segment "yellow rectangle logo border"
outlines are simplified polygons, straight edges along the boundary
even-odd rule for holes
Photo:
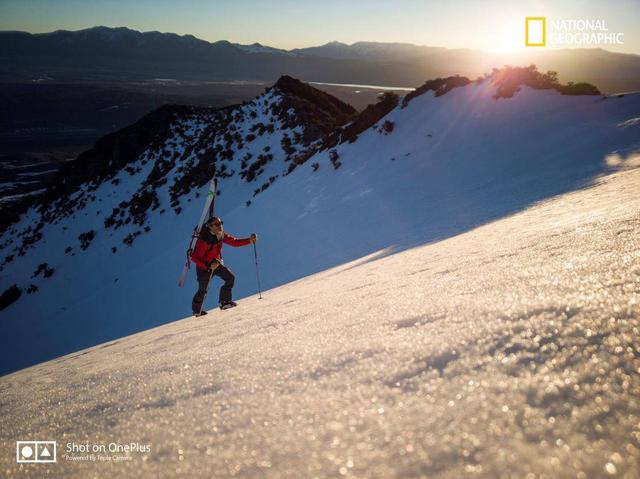
[[[542,47],[546,46],[546,17],[525,17],[525,46],[530,47]],[[529,22],[533,20],[536,21],[542,21],[542,43],[529,43]]]

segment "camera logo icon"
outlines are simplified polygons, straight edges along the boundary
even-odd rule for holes
[[[16,441],[16,461],[19,463],[56,463],[56,441]]]

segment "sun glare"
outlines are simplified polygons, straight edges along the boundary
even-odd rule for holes
[[[524,17],[522,18],[511,18],[507,21],[504,21],[489,37],[489,44],[487,50],[496,53],[510,53],[524,50]]]

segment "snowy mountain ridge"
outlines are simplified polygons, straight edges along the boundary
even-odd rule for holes
[[[247,45],[239,44],[233,44],[238,48],[248,53],[261,53],[277,55],[290,56],[296,56],[296,53],[281,49],[267,46],[261,44],[256,42],[252,44]]]
[[[80,167],[63,172],[43,209],[33,208],[3,234],[0,245],[4,261],[0,279],[0,290],[11,296],[14,283],[22,294],[2,311],[2,327],[13,333],[3,336],[1,363],[5,372],[185,316],[194,287],[193,273],[184,289],[176,287],[188,239],[202,207],[204,186],[214,172],[220,181],[216,210],[230,233],[241,237],[256,231],[264,285],[267,289],[370,254],[383,255],[457,234],[522,209],[538,201],[586,185],[612,167],[608,162],[614,153],[624,159],[638,148],[637,123],[640,95],[613,97],[562,95],[555,91],[522,87],[509,98],[497,98],[498,87],[490,81],[446,85],[446,95],[436,88],[427,88],[406,103],[389,96],[359,115],[339,100],[285,76],[274,87],[248,104],[217,111],[186,108],[160,111],[145,124],[99,142]],[[237,275],[236,298],[255,291],[253,257],[248,250],[225,248],[225,260]],[[212,307],[216,294],[212,292],[205,307]],[[93,314],[90,325],[85,321],[88,310]]]

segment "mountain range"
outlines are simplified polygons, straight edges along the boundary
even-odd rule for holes
[[[422,84],[426,79],[457,74],[475,77],[507,64],[517,66],[536,64],[541,71],[552,70],[559,72],[561,81],[590,82],[609,93],[640,89],[640,56],[610,52],[602,49],[590,49],[527,51],[516,54],[487,52],[469,49],[451,49],[398,43],[357,42],[351,45],[333,42],[321,46],[288,50],[274,48],[260,44],[242,45],[226,41],[208,42],[189,35],[154,32],[140,32],[126,28],[96,27],[78,31],[58,31],[42,34],[8,31],[0,32],[0,77],[3,81],[30,80],[51,81],[106,80],[134,80],[160,78],[184,80],[221,80],[274,81],[284,73],[307,81],[412,87]]]

